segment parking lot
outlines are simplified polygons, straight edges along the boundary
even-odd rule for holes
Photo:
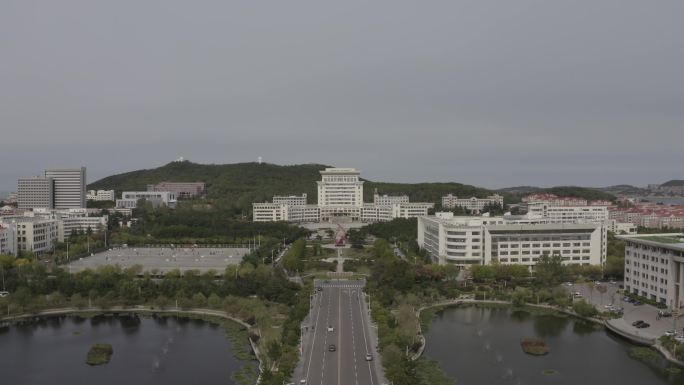
[[[142,266],[143,272],[153,272],[164,273],[177,269],[181,271],[196,270],[203,272],[214,270],[220,273],[224,271],[227,266],[240,263],[243,257],[249,250],[245,248],[203,248],[199,247],[179,248],[137,248],[129,247],[113,249],[71,262],[67,265],[70,272],[76,272],[87,269],[95,269],[100,266],[117,265],[124,269],[137,265]]]
[[[606,292],[602,294],[597,288],[591,289],[589,284],[575,284],[564,287],[571,292],[579,292],[582,297],[574,300],[583,299],[588,302],[593,304],[599,311],[608,311],[606,307],[611,305],[615,307],[623,309],[623,322],[615,323],[630,333],[649,338],[657,338],[663,335],[667,331],[677,329],[681,336],[684,325],[684,320],[677,320],[677,327],[675,324],[675,317],[658,317],[659,309],[654,306],[646,304],[636,305],[624,300],[617,284],[613,284],[603,281],[600,285],[605,287]],[[640,320],[651,325],[647,328],[637,328],[631,324]]]

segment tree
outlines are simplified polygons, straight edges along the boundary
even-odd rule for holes
[[[582,300],[573,303],[573,310],[579,315],[583,317],[592,317],[598,314],[597,309],[592,305]]]
[[[472,265],[470,269],[473,279],[480,282],[483,282],[495,279],[496,276],[494,267],[487,265]]]
[[[153,303],[155,307],[157,307],[161,309],[163,309],[169,306],[171,302],[168,298],[162,295],[160,295],[155,299]]]
[[[80,293],[76,293],[71,296],[70,300],[71,306],[75,307],[79,309],[80,309],[86,306],[87,304],[86,300],[82,297]]]
[[[208,306],[214,309],[219,309],[222,305],[222,301],[220,297],[215,293],[211,293],[207,300]]]
[[[560,255],[556,254],[551,256],[547,255],[541,255],[535,267],[535,276],[536,280],[541,286],[548,287],[552,287],[557,285],[563,281],[565,274],[565,270],[562,264],[562,259]]]
[[[282,353],[282,345],[276,340],[270,340],[267,345],[267,354],[271,362],[276,362],[281,355]]]
[[[193,306],[198,308],[205,307],[206,307],[207,303],[207,298],[201,293],[196,293],[192,298],[192,302]]]
[[[291,247],[283,258],[283,265],[287,270],[292,272],[297,271],[302,271],[304,268],[304,263],[303,258],[306,251],[306,242],[301,238],[293,243]]]

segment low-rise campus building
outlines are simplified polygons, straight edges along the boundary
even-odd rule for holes
[[[474,213],[480,213],[485,207],[493,205],[500,206],[503,210],[504,204],[503,196],[496,194],[483,198],[469,197],[471,198],[460,198],[455,195],[449,194],[442,197],[442,207],[446,209],[452,209],[459,207]]]
[[[175,208],[177,201],[175,193],[166,191],[165,192],[147,191],[127,191],[122,193],[122,198],[116,200],[116,208],[128,209],[132,209],[136,208],[139,201],[144,200],[150,203],[155,207],[166,206],[170,208]]]
[[[537,223],[532,224],[526,219],[520,220],[502,217],[456,217],[449,213],[439,213],[435,216],[427,216],[418,218],[418,245],[428,253],[434,262],[441,264],[454,264],[460,266],[489,264],[495,262],[506,264],[519,264],[527,266],[532,270],[542,255],[560,255],[564,265],[602,265],[605,261],[607,249],[607,230],[601,223],[565,224]]]
[[[116,199],[114,190],[89,190],[86,196],[87,200],[100,201],[112,201],[112,203]]]
[[[9,234],[15,238],[9,243],[13,244],[14,250],[10,250],[10,253],[16,255],[22,252],[32,252],[38,255],[54,249],[59,239],[59,224],[57,220],[38,217],[18,216],[0,217],[0,223],[4,227],[11,227]]]
[[[205,195],[206,191],[206,184],[203,182],[173,182],[166,181],[155,184],[151,184],[147,185],[147,191],[152,192],[173,192],[178,199],[187,199],[201,197]]]

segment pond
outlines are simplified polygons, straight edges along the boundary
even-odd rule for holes
[[[67,316],[46,318],[14,325],[0,329],[0,375],[4,384],[47,384],[96,384],[100,385],[141,384],[235,384],[231,376],[247,366],[256,369],[256,361],[243,361],[236,359],[232,348],[246,349],[232,344],[222,326],[199,320],[171,317],[158,317],[142,318],[134,315],[85,318]],[[113,346],[113,354],[108,365],[90,366],[85,363],[87,352],[94,343],[107,343]]]
[[[650,355],[650,360],[642,361],[630,356],[636,346],[605,331],[602,327],[573,317],[514,310],[510,308],[453,307],[438,312],[425,335],[427,343],[425,357],[438,361],[443,370],[450,376],[456,379],[458,385],[533,384],[575,385],[580,384],[604,384],[637,385],[684,384],[684,374],[657,354]],[[520,344],[521,340],[528,337],[544,339],[550,348],[550,353],[545,356],[533,356],[523,353]]]

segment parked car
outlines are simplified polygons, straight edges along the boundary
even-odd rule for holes
[[[659,316],[664,317],[672,317],[672,312],[668,310],[659,310],[658,313]]]
[[[632,302],[633,305],[638,306],[643,305],[643,303],[637,300],[636,300]]]
[[[0,297],[7,297],[9,294],[9,292],[5,291],[0,291]]]
[[[641,324],[645,322],[642,320],[636,320],[638,321],[634,321],[631,325],[636,327]]]
[[[565,285],[566,286],[571,287],[569,286],[573,286],[573,283],[571,282],[566,282]]]
[[[626,296],[621,299],[625,302],[631,303],[632,301],[633,303],[633,299],[630,297]]]
[[[575,291],[573,294],[574,297],[581,298],[582,296],[582,295],[579,291]]]
[[[645,322],[641,322],[643,323],[638,324],[636,327],[640,329],[645,328],[651,327],[649,326],[651,325]]]
[[[670,337],[676,336],[676,331],[673,330],[669,330],[665,332],[664,335]]]
[[[330,344],[328,348],[329,351],[331,352],[335,352],[336,350],[336,346],[334,344]]]
[[[328,325],[330,326],[327,327],[327,331],[330,332],[334,332],[334,330],[333,326]]]

